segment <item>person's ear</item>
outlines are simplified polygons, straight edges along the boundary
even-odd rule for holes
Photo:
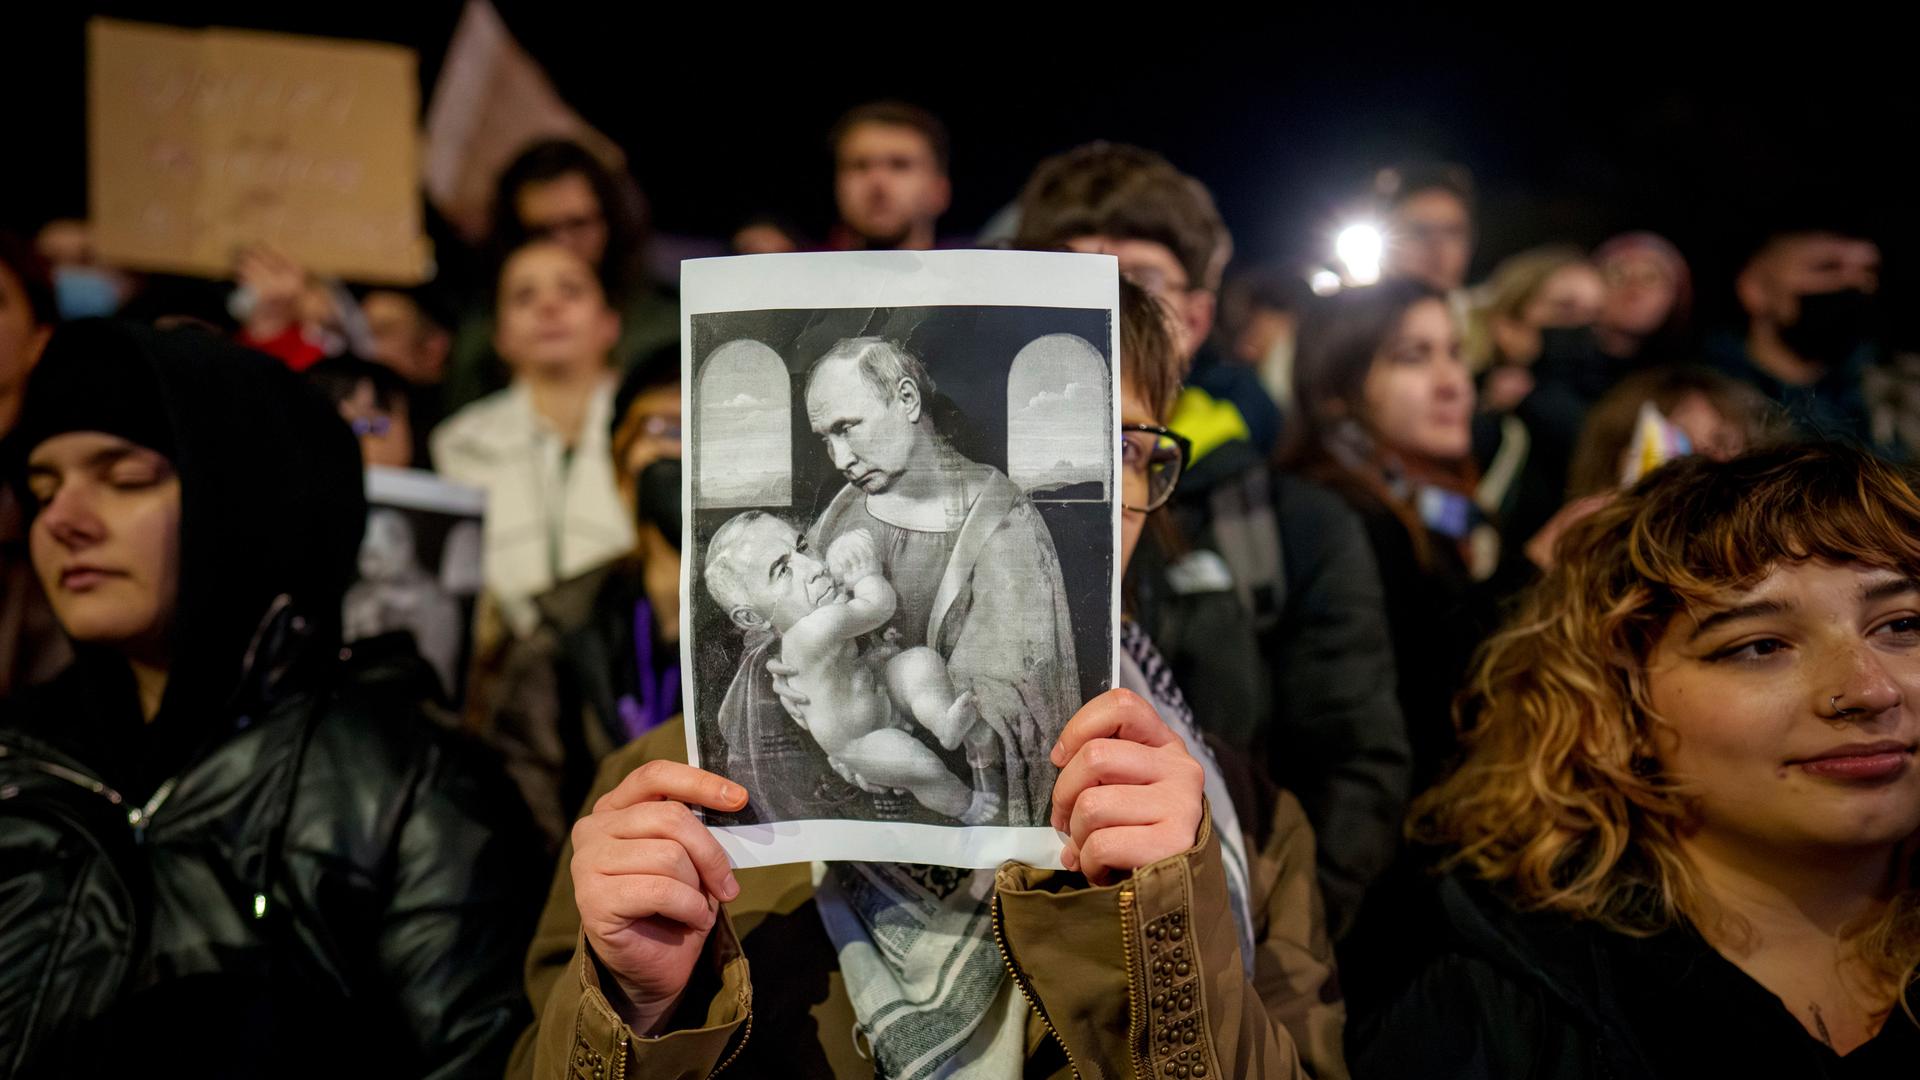
[[[1744,268],[1736,278],[1735,287],[1736,296],[1749,317],[1756,319],[1771,315],[1771,290],[1766,273],[1756,265]]]
[[[952,188],[950,178],[942,174],[937,179],[929,195],[929,204],[926,210],[928,218],[939,218],[950,208]]]
[[[436,328],[423,335],[420,346],[426,361],[425,367],[436,379],[443,375],[453,344],[453,336],[448,330]]]
[[[765,617],[758,612],[746,606],[736,606],[729,613],[730,617],[737,627],[749,631],[758,631],[766,628],[767,624]]]
[[[1210,290],[1195,288],[1185,294],[1181,315],[1196,351],[1207,339],[1213,327],[1217,311],[1218,297]]]
[[[609,303],[604,305],[601,313],[596,322],[596,345],[601,351],[610,354],[619,342],[622,329],[620,313]]]
[[[924,405],[918,385],[911,378],[902,378],[898,385],[897,396],[904,414],[910,423],[916,423],[920,420]]]

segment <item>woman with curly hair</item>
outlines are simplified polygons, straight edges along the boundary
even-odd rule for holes
[[[1530,1077],[1913,1076],[1920,1059],[1920,885],[1915,879],[1920,799],[1920,497],[1908,475],[1861,452],[1831,445],[1797,445],[1718,463],[1697,457],[1664,468],[1569,532],[1560,561],[1483,651],[1462,711],[1468,754],[1461,768],[1415,804],[1413,834],[1446,852],[1432,952],[1393,1000],[1356,1028],[1356,1075]]]

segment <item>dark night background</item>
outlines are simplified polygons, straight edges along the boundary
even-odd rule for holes
[[[847,105],[886,95],[917,101],[942,115],[953,129],[955,202],[942,231],[967,234],[1012,198],[1038,158],[1093,137],[1156,147],[1213,188],[1236,238],[1240,261],[1317,258],[1327,247],[1334,214],[1379,165],[1408,156],[1442,156],[1469,164],[1481,185],[1482,218],[1476,277],[1500,257],[1544,240],[1593,243],[1623,228],[1651,228],[1673,237],[1693,259],[1707,317],[1726,307],[1728,265],[1763,216],[1833,217],[1876,236],[1887,252],[1886,291],[1908,295],[1920,232],[1909,161],[1920,118],[1907,32],[1885,19],[1830,5],[1723,11],[1712,24],[1665,8],[1589,5],[1406,12],[1339,5],[1254,18],[1195,8],[1006,17],[984,8],[922,26],[901,22],[912,7],[836,12],[836,21],[720,14],[695,6],[695,26],[670,17],[671,8],[496,0],[507,23],[587,120],[623,144],[664,232],[723,236],[752,212],[782,212],[820,236],[832,215],[826,128]],[[11,15],[0,87],[13,104],[0,183],[0,221],[20,228],[84,209],[84,20],[92,12],[187,25],[212,24],[387,40],[416,47],[429,89],[460,9],[459,0],[329,5],[300,10],[254,3],[106,3]],[[1911,345],[1920,326],[1894,303],[1898,333]]]

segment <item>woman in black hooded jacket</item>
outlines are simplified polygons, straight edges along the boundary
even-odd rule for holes
[[[4,447],[5,469],[29,508],[32,562],[79,657],[59,679],[0,708],[0,1074],[65,1076],[122,1073],[137,1063],[195,1076],[318,1075],[466,1076],[497,1072],[526,1018],[517,969],[540,899],[540,849],[521,803],[492,760],[425,720],[421,707],[340,647],[339,613],[366,516],[357,446],[331,408],[280,364],[199,333],[90,319],[58,330],[27,387],[21,422]]]

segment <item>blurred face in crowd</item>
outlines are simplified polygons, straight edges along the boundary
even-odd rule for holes
[[[1679,283],[1670,262],[1652,250],[1629,248],[1610,258],[1599,268],[1606,288],[1598,323],[1606,329],[1631,338],[1645,338],[1660,330],[1671,316],[1678,297]]]
[[[16,417],[20,393],[29,374],[52,330],[38,324],[20,280],[6,265],[0,265],[0,435],[10,429]]]
[[[1463,287],[1472,255],[1472,223],[1468,206],[1457,196],[1444,188],[1432,188],[1412,193],[1395,208],[1390,223],[1387,254],[1388,269],[1393,275],[1413,278],[1444,292]]]
[[[144,659],[163,659],[177,599],[182,491],[178,475],[167,457],[122,438],[99,432],[70,432],[46,439],[29,453],[28,486],[40,508],[28,534],[32,562],[57,619],[76,642],[109,646]]]
[[[1474,405],[1474,386],[1462,357],[1460,334],[1446,305],[1438,299],[1425,299],[1409,308],[1396,332],[1375,357],[1364,383],[1365,422],[1382,444],[1401,454],[1434,461],[1456,461],[1470,453],[1470,420]]]
[[[906,471],[925,434],[919,429],[922,407],[919,392],[911,380],[903,379],[895,392],[882,399],[862,374],[857,360],[845,357],[829,361],[811,377],[807,390],[807,409],[813,433],[822,438],[834,466],[853,484],[869,495],[889,491]]]
[[[495,348],[518,377],[568,377],[604,367],[620,332],[618,316],[608,305],[592,265],[570,249],[551,243],[536,243],[515,251],[502,269],[496,318]]]
[[[637,395],[629,407],[626,423],[634,426],[634,433],[620,464],[623,481],[630,484],[650,465],[657,461],[682,457],[681,432],[681,400],[679,383],[650,388]]]
[[[801,250],[794,238],[776,225],[766,222],[755,222],[740,228],[732,237],[730,245],[733,252],[740,255],[785,253]]]
[[[1541,330],[1589,326],[1599,317],[1607,298],[1607,287],[1599,272],[1587,262],[1567,264],[1554,271],[1541,285],[1522,310],[1518,319],[1495,315],[1490,326],[1502,357],[1512,363],[1529,363],[1538,358],[1542,347]]]
[[[372,380],[361,380],[350,397],[338,403],[338,412],[351,426],[360,443],[364,465],[406,468],[412,464],[412,434],[405,399],[396,399],[389,408],[380,401]]]
[[[1064,245],[1075,252],[1113,255],[1118,260],[1120,272],[1158,300],[1169,317],[1169,326],[1178,356],[1189,363],[1212,328],[1217,298],[1213,292],[1192,282],[1176,254],[1166,245],[1157,241],[1093,235],[1069,238]]]
[[[1843,851],[1858,853],[1901,843],[1920,830],[1920,770],[1913,761],[1920,729],[1920,584],[1905,573],[1858,564],[1813,561],[1776,567],[1756,586],[1724,595],[1672,621],[1647,663],[1650,702],[1656,715],[1655,750],[1664,771],[1697,796],[1698,832],[1684,842],[1726,853],[1772,853],[1789,860]]]
[[[950,205],[951,183],[940,167],[927,136],[910,126],[871,122],[857,124],[846,132],[836,149],[836,200],[842,223],[876,247],[931,247],[934,222]]]
[[[367,294],[361,305],[372,339],[372,354],[369,358],[394,370],[409,382],[419,386],[435,385],[443,379],[452,339],[448,331],[434,324],[407,294],[386,290],[377,290]]]
[[[1667,419],[1685,433],[1694,452],[1716,461],[1728,461],[1747,450],[1747,434],[1740,425],[1724,415],[1705,394],[1694,393],[1683,397],[1667,414]]]
[[[549,180],[532,182],[521,187],[515,198],[516,209],[523,230],[530,239],[550,241],[567,249],[593,267],[599,267],[605,258],[609,237],[605,210],[587,177],[578,173],[567,173]]]
[[[1810,233],[1783,237],[1771,243],[1752,260],[1737,281],[1737,292],[1743,305],[1754,320],[1784,327],[1798,322],[1800,315],[1800,301],[1803,296],[1853,290],[1872,295],[1878,291],[1881,257],[1879,247],[1871,241],[1827,233]]]

